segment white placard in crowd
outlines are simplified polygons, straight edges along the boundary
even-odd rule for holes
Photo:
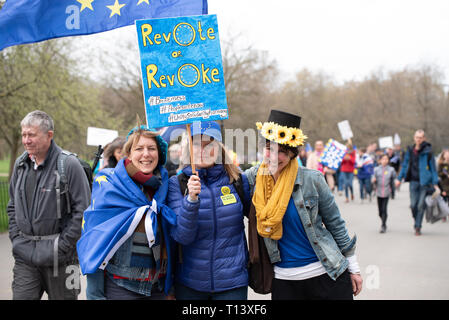
[[[100,128],[92,127],[88,127],[87,134],[87,145],[93,146],[97,146],[99,145],[104,146],[108,143],[112,142],[117,136],[118,138],[118,132],[119,131]]]
[[[399,135],[397,134],[399,133],[395,133],[394,138],[394,143],[395,145],[399,145],[401,144],[401,140]]]
[[[391,136],[386,136],[388,137],[383,137],[379,138],[379,147],[380,149],[389,148],[393,148],[393,137]]]
[[[343,140],[347,140],[353,137],[353,134],[348,120],[345,120],[338,123],[338,127],[340,131],[341,136]]]

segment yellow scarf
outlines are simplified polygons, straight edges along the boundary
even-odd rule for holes
[[[257,172],[255,192],[253,196],[252,201],[256,209],[257,229],[260,236],[277,240],[282,239],[282,220],[286,210],[293,191],[294,183],[296,179],[298,168],[298,163],[295,157],[289,163],[282,171],[275,184],[273,178],[268,169],[266,163],[262,163]]]

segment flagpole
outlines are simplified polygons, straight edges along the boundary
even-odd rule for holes
[[[190,158],[191,166],[192,170],[192,174],[197,174],[195,167],[195,165],[193,153],[193,144],[191,132],[190,128],[191,124],[186,124],[186,129],[188,133],[189,140]]]

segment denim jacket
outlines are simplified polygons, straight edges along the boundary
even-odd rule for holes
[[[107,276],[111,277],[115,274],[127,278],[139,278],[143,279],[147,277],[150,269],[144,268],[130,267],[130,261],[133,244],[133,237],[129,237],[117,251],[106,268],[106,272],[100,269],[95,273],[91,274],[87,274],[87,285],[86,296],[88,300],[101,300],[105,299],[104,288],[104,277]],[[127,279],[112,279],[116,284],[129,290],[135,292],[145,295],[149,295],[151,293],[152,285],[152,281],[138,281]]]
[[[349,264],[346,258],[355,254],[356,235],[351,240],[334,198],[323,176],[319,171],[305,168],[299,167],[292,195],[298,213],[306,233],[311,245],[330,278],[336,280],[347,268]],[[281,259],[277,240],[273,240],[269,238],[264,238],[268,253],[272,263],[279,262]],[[258,166],[245,170],[252,191],[254,190]]]

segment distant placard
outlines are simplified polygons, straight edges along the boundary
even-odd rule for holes
[[[329,140],[326,144],[324,149],[320,156],[319,161],[322,165],[330,168],[334,170],[338,170],[345,154],[347,149],[346,146],[333,139],[329,139]]]
[[[383,137],[379,138],[379,148],[383,149],[386,148],[393,148],[393,137],[391,136],[386,136],[388,137]]]
[[[87,134],[87,145],[94,146],[102,145],[103,146],[111,142],[116,138],[118,137],[118,132],[119,131],[100,128],[92,127],[88,127]]]
[[[141,63],[142,81],[147,122],[150,127],[161,127],[192,123],[197,121],[214,120],[223,120],[228,118],[228,113],[217,19],[216,15],[201,15],[184,17],[157,19],[137,20],[136,25]]]
[[[395,145],[399,145],[401,144],[401,140],[399,135],[397,134],[399,133],[395,133],[394,137],[394,141],[393,141]]]
[[[351,139],[353,136],[353,134],[348,120],[345,120],[338,123],[338,126],[342,139],[345,140]]]

